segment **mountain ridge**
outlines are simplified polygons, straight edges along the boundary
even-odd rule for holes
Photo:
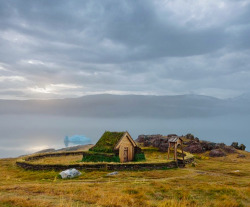
[[[58,99],[40,100],[0,100],[0,114],[43,114],[69,116],[96,117],[139,117],[178,118],[189,117],[212,116],[221,115],[227,113],[244,113],[249,110],[248,104],[242,104],[242,101],[238,101],[226,99],[226,100],[200,95],[187,95],[165,96],[141,95],[121,95],[101,94],[99,95],[90,95],[77,98]]]

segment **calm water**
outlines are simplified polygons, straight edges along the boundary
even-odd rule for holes
[[[128,130],[135,140],[139,134],[165,134],[175,133],[179,135],[190,133],[192,133],[201,139],[217,142],[223,142],[230,145],[233,141],[237,141],[246,145],[248,150],[250,145],[249,131],[250,116],[236,116],[236,115],[212,117],[208,118],[180,119],[157,119],[135,118],[118,118],[112,119],[90,118],[85,118],[46,116],[17,115],[19,116],[6,115],[0,117],[0,157],[14,157],[48,148],[60,148],[64,147],[64,139],[65,135],[71,136],[76,134],[83,135],[92,139],[93,144],[96,142],[105,130],[118,131]]]

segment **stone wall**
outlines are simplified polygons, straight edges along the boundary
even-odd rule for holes
[[[81,164],[63,165],[43,164],[35,164],[24,162],[19,162],[17,161],[16,163],[18,166],[28,170],[53,170],[57,171],[64,170],[71,168],[75,168],[81,170],[83,169],[88,170],[148,170],[159,169],[176,168],[178,167],[176,162],[175,161],[163,163],[141,163],[115,164],[111,163],[95,164]]]
[[[30,156],[25,159],[21,161],[16,162],[17,166],[21,167],[28,170],[51,170],[60,171],[65,170],[71,168],[75,168],[79,170],[112,170],[144,170],[165,169],[171,168],[184,167],[186,163],[187,164],[193,162],[194,158],[190,158],[186,160],[182,161],[182,160],[168,162],[158,163],[146,163],[148,162],[142,163],[92,163],[90,164],[86,163],[72,164],[68,165],[58,164],[37,164],[28,162],[28,161],[33,160],[35,160],[46,157],[55,157],[73,155],[78,155],[86,153],[84,152],[64,152],[62,153],[49,153],[41,155],[36,155]]]

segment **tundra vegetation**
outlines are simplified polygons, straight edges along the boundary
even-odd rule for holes
[[[161,206],[176,207],[189,206],[193,207],[200,206],[238,207],[250,205],[250,188],[249,184],[250,176],[250,153],[245,151],[236,150],[236,153],[230,153],[222,157],[209,157],[209,152],[195,154],[195,161],[184,168],[146,171],[119,171],[117,175],[113,176],[107,176],[108,171],[81,171],[82,175],[74,179],[63,180],[58,177],[59,172],[53,171],[33,171],[27,170],[17,167],[15,163],[17,159],[0,159],[0,168],[1,172],[0,181],[0,206],[7,207],[15,206],[18,207],[34,207],[32,206],[45,207],[110,206]],[[32,162],[45,163],[73,163],[81,161],[82,156],[76,156],[54,157],[35,160]],[[160,152],[152,147],[143,150],[148,161],[161,161],[167,159],[167,152]]]

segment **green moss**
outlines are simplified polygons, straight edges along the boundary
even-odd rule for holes
[[[82,161],[85,162],[120,162],[120,160],[118,156],[112,155],[113,156],[102,154],[96,154],[92,153],[94,154],[89,154],[83,155],[83,157]]]
[[[111,153],[115,150],[114,149],[115,146],[124,134],[126,132],[114,132],[106,131],[99,140],[94,147],[90,148],[90,151],[99,152]]]
[[[146,160],[145,155],[144,153],[137,153],[139,154],[135,154],[135,156],[134,160],[137,161],[145,161]]]

